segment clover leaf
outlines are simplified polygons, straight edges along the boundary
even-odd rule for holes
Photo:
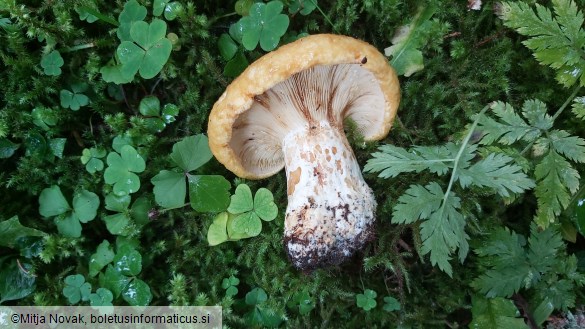
[[[153,16],[159,16],[164,13],[165,18],[170,21],[174,20],[182,9],[182,5],[178,2],[169,2],[169,0],[154,0],[153,5]]]
[[[248,50],[254,50],[260,42],[261,48],[265,51],[270,51],[276,48],[281,38],[285,33],[289,25],[289,17],[281,13],[283,8],[282,2],[278,1],[272,1],[266,4],[262,3],[255,3],[250,7],[249,16],[242,17],[235,25],[237,30],[240,30],[242,34],[241,40],[244,47]]]
[[[232,275],[228,278],[224,278],[222,281],[222,285],[221,285],[223,289],[226,289],[226,296],[233,296],[237,295],[238,291],[237,287],[236,286],[240,283],[239,279]]]
[[[115,255],[111,247],[109,242],[107,240],[103,240],[103,241],[97,248],[96,252],[90,256],[89,269],[89,275],[92,277],[96,276],[101,270],[104,267],[113,261]]]
[[[89,99],[86,95],[82,94],[88,87],[86,83],[81,83],[79,84],[74,84],[71,86],[71,90],[62,89],[60,92],[60,100],[61,106],[65,108],[69,108],[74,111],[80,110],[80,107],[85,106],[89,104]]]
[[[46,75],[58,76],[62,73],[61,67],[63,66],[64,62],[59,51],[54,50],[49,53],[43,56],[41,60],[41,65],[43,68]]]
[[[400,303],[396,298],[389,296],[383,298],[385,303],[383,307],[384,310],[388,312],[396,311],[401,309],[401,307]]]
[[[292,298],[287,304],[289,307],[298,309],[301,315],[305,315],[311,312],[315,307],[315,302],[306,290],[302,290],[302,291],[295,293]]]
[[[127,76],[134,76],[137,72],[145,79],[149,79],[154,77],[160,72],[170,56],[172,48],[172,43],[169,39],[165,37],[167,26],[165,22],[159,19],[155,19],[149,24],[143,21],[137,21],[133,23],[130,29],[130,34],[131,40],[124,41],[117,47],[117,54],[122,65],[121,70],[122,75]]]
[[[226,212],[221,212],[223,213],[218,214],[213,221],[208,230],[207,237],[208,242],[210,246],[214,246],[222,243],[229,240],[227,233],[227,229],[226,229],[228,221],[230,214]]]
[[[223,176],[215,175],[193,175],[188,173],[198,168],[210,160],[212,155],[209,149],[207,137],[204,135],[188,136],[173,146],[173,150],[171,154],[171,158],[178,168],[171,171],[167,170],[162,170],[155,176],[151,180],[154,186],[155,201],[161,206],[167,208],[176,208],[185,205],[185,200],[187,192],[185,178],[189,187],[189,194],[190,204],[193,209],[202,212],[218,212],[226,209],[230,201],[229,189],[231,184]]]
[[[249,15],[250,7],[254,4],[254,0],[237,0],[235,4],[235,10],[237,14],[241,16],[245,16]]]
[[[103,288],[97,288],[96,293],[92,293],[89,297],[90,305],[93,306],[113,306],[112,302],[113,298],[113,295],[111,291],[107,289]]]
[[[369,289],[365,289],[363,294],[360,294],[356,295],[356,298],[357,306],[361,308],[366,311],[370,311],[371,309],[375,308],[377,304],[375,299],[377,295],[378,294],[374,291]]]
[[[104,162],[100,159],[106,156],[106,150],[102,148],[94,148],[87,149],[87,148],[82,151],[82,155],[80,159],[85,166],[87,171],[92,174],[98,171],[104,170]]]
[[[61,192],[60,187],[55,185],[51,187],[44,189],[39,196],[39,202],[40,206],[39,211],[43,217],[54,217],[54,222],[62,235],[69,237],[81,237],[81,227],[80,222],[85,223],[92,220],[96,217],[99,206],[99,198],[95,193],[84,190],[77,191],[73,198],[73,209],[69,204]]]
[[[159,99],[155,96],[147,96],[140,101],[139,110],[142,115],[147,116],[146,121],[146,125],[154,132],[159,132],[166,127],[166,124],[170,123],[175,121],[175,117],[178,113],[178,107],[173,104],[165,104],[162,111],[162,116],[161,114],[160,103]]]
[[[106,209],[117,212],[115,214],[104,216],[103,219],[109,232],[115,235],[126,235],[130,233],[129,229],[132,227],[131,223],[141,226],[148,222],[148,212],[150,208],[150,204],[147,198],[143,197],[136,199],[130,210],[128,209],[132,198],[128,195],[119,196],[111,193],[105,197]]]
[[[120,25],[117,31],[118,38],[122,41],[131,41],[130,31],[133,23],[138,21],[142,21],[146,17],[147,11],[146,7],[142,6],[135,0],[130,0],[125,4],[123,9],[118,18]]]
[[[31,111],[31,116],[33,120],[33,123],[44,130],[49,130],[51,126],[57,125],[58,117],[55,112],[51,109],[43,107],[36,107]]]
[[[99,19],[95,16],[91,14],[84,8],[82,7],[80,7],[75,9],[79,16],[79,19],[83,21],[84,20],[88,22],[88,23],[92,23],[98,20]]]
[[[113,152],[109,152],[107,159],[108,169],[107,167],[104,173],[104,179],[107,184],[112,184],[114,188],[114,193],[120,196],[136,192],[140,187],[140,182],[139,177],[134,173],[142,173],[145,169],[145,161],[131,145],[124,145],[121,149],[120,154]]]
[[[299,13],[304,16],[308,15],[317,7],[316,0],[294,0],[290,3],[289,7],[289,11],[292,15],[293,14]]]
[[[254,288],[254,289],[247,293],[245,297],[245,303],[249,305],[257,305],[267,301],[268,297],[265,291],[261,288]]]
[[[227,223],[228,236],[233,239],[238,239],[256,236],[260,233],[262,228],[261,219],[265,221],[271,221],[276,217],[278,210],[276,205],[273,200],[273,196],[271,192],[264,188],[259,188],[253,200],[252,193],[248,185],[244,184],[240,184],[236,189],[235,193],[231,198],[231,202],[227,210],[231,213],[238,215]]]
[[[76,304],[80,301],[88,301],[91,293],[91,284],[85,281],[84,275],[79,274],[67,276],[64,281],[65,282],[65,286],[62,291],[63,295],[67,298],[70,304]]]

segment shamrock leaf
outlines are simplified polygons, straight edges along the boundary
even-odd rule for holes
[[[248,16],[249,14],[250,7],[254,4],[254,0],[238,0],[235,4],[235,10],[238,15],[243,16]]]
[[[39,197],[39,202],[40,206],[39,211],[43,217],[51,217],[55,216],[54,221],[60,233],[69,237],[81,237],[81,227],[80,222],[85,223],[94,219],[97,214],[97,210],[99,206],[99,198],[95,193],[84,190],[75,193],[73,200],[73,207],[72,209],[57,185],[43,190]]]
[[[245,48],[250,51],[255,49],[259,42],[261,47],[264,51],[270,51],[276,48],[280,40],[288,28],[289,22],[288,16],[281,14],[283,7],[282,1],[272,1],[266,4],[262,3],[256,3],[251,6],[249,12],[249,16],[242,17],[236,24],[236,29],[242,31],[242,43]]]
[[[86,170],[92,174],[98,171],[104,170],[104,163],[100,159],[106,156],[106,151],[102,148],[95,148],[87,149],[87,148],[82,151],[82,155],[80,159],[82,163],[86,165]]]
[[[118,271],[112,265],[108,265],[105,272],[100,274],[99,279],[100,286],[106,288],[112,292],[116,298],[119,297],[122,292],[127,286],[131,279],[123,275]]]
[[[293,0],[290,4],[289,9],[289,13],[294,14],[299,13],[304,16],[308,15],[317,7],[316,0]]]
[[[213,221],[208,230],[207,237],[208,242],[210,246],[214,246],[222,243],[229,240],[227,233],[226,227],[227,227],[228,218],[230,214],[226,212],[221,212],[223,213],[218,214]]]
[[[237,45],[231,37],[227,33],[223,33],[220,37],[218,41],[218,45],[220,53],[224,60],[228,60],[232,59],[235,55],[238,49]]]
[[[96,293],[92,293],[89,297],[90,305],[93,306],[113,306],[112,302],[113,298],[113,295],[111,291],[107,289],[103,288],[97,288]]]
[[[123,275],[134,276],[140,273],[142,268],[142,258],[141,254],[129,245],[124,245],[118,248],[118,252],[113,259],[114,269]]]
[[[248,185],[244,184],[240,184],[236,189],[235,193],[231,198],[231,202],[228,208],[228,212],[238,215],[228,220],[227,227],[228,235],[230,239],[239,239],[257,236],[261,232],[262,226],[261,219],[265,221],[271,221],[276,217],[278,210],[273,201],[273,196],[271,192],[264,188],[260,188],[256,193],[255,197],[252,199],[252,193]]]
[[[153,4],[153,16],[160,16],[164,11],[164,16],[168,21],[174,20],[182,9],[182,5],[178,2],[169,2],[169,0],[155,0]]]
[[[41,128],[45,130],[49,130],[51,126],[54,126],[57,122],[58,118],[54,111],[48,108],[42,107],[36,107],[31,111],[31,115],[34,124]]]
[[[84,20],[88,22],[88,23],[92,23],[98,20],[99,19],[95,16],[89,13],[85,8],[81,7],[75,9],[79,16],[79,19],[83,21]]]
[[[178,107],[173,104],[166,104],[163,108],[163,112],[161,117],[160,103],[159,99],[155,96],[147,96],[141,100],[139,107],[140,113],[149,118],[145,119],[148,127],[154,132],[159,132],[166,127],[166,124],[170,123],[175,121],[175,117],[178,113]]]
[[[396,298],[389,296],[383,298],[385,303],[383,307],[384,310],[388,312],[396,311],[401,309],[401,307],[400,303]]]
[[[131,199],[130,195],[119,196],[113,193],[109,193],[105,199],[106,205],[106,209],[117,212],[115,214],[104,216],[103,219],[109,232],[115,235],[126,235],[131,232],[128,230],[132,227],[136,228],[137,227],[130,224],[132,223],[141,226],[148,222],[148,212],[150,208],[150,203],[144,196],[136,199],[130,210],[128,208],[130,205]]]
[[[63,295],[67,298],[70,304],[76,304],[80,301],[88,301],[91,293],[91,284],[85,281],[84,275],[77,274],[67,276],[64,281],[65,282],[65,286],[62,291]]]
[[[132,26],[134,22],[141,21],[146,17],[147,11],[146,7],[142,6],[135,0],[130,0],[125,4],[123,9],[118,18],[120,25],[117,31],[118,38],[122,41],[131,41],[130,31]]]
[[[286,304],[291,308],[299,309],[298,310],[301,315],[305,315],[311,312],[315,307],[315,302],[306,290],[303,290],[293,295],[293,298]]]
[[[80,84],[74,84],[71,86],[71,90],[62,89],[60,92],[60,100],[61,106],[65,108],[69,108],[74,111],[80,110],[80,107],[85,106],[89,104],[89,98],[85,95],[81,93],[87,89],[87,84],[82,83]]]
[[[139,173],[145,171],[145,161],[131,145],[126,145],[121,148],[120,154],[113,152],[109,153],[107,160],[108,167],[104,173],[105,183],[114,185],[114,193],[118,195],[124,195],[136,192],[140,187],[140,182],[139,177],[134,173]]]
[[[222,281],[222,285],[221,285],[223,289],[226,289],[226,296],[233,296],[237,295],[238,291],[237,287],[236,287],[240,282],[240,280],[232,275],[228,278],[224,278]]]
[[[58,50],[54,50],[49,53],[43,56],[41,60],[41,65],[43,68],[46,75],[58,76],[62,73],[61,68],[64,63],[63,59],[60,54]]]
[[[377,295],[378,294],[374,291],[369,289],[365,289],[363,294],[360,294],[356,295],[356,298],[357,306],[361,308],[366,311],[370,311],[371,309],[375,308],[377,304],[375,299]]]
[[[144,281],[135,278],[130,282],[122,292],[122,298],[132,306],[147,306],[152,299],[152,294],[149,286]]]
[[[165,37],[167,26],[165,22],[159,19],[155,19],[149,24],[143,21],[137,21],[132,24],[130,31],[131,41],[123,41],[117,49],[117,54],[122,64],[121,73],[126,76],[134,76],[138,71],[143,79],[150,79],[157,75],[169,58],[172,48],[172,44],[170,40]]]
[[[113,261],[115,255],[108,241],[104,240],[98,247],[95,253],[91,255],[89,265],[89,274],[92,278],[99,273],[103,267],[104,267],[108,264]]]
[[[257,305],[267,301],[268,297],[265,291],[261,288],[254,288],[254,289],[247,293],[245,297],[245,303],[248,305]]]

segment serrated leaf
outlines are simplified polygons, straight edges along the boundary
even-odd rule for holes
[[[532,100],[528,100],[524,102],[522,112],[523,116],[527,119],[530,125],[541,130],[546,130],[550,129],[553,125],[553,120],[551,116],[547,114],[547,107],[543,102],[539,100],[534,99]]]
[[[576,97],[573,101],[572,107],[572,111],[575,116],[580,119],[585,120],[585,96],[580,96],[582,97]]]
[[[567,158],[571,160],[576,162],[585,163],[585,139],[575,136],[571,136],[568,132],[561,130],[554,130],[549,133],[549,139],[551,144],[555,151],[563,155]]]
[[[198,168],[207,162],[213,157],[209,148],[208,140],[206,136],[200,133],[199,135],[191,136],[185,138],[181,141],[174,144],[171,158],[175,163],[175,164],[186,172],[192,171]]]
[[[385,49],[385,55],[391,57],[390,63],[399,75],[403,75],[407,77],[424,68],[422,51],[418,50],[427,42],[424,31],[428,28],[429,21],[437,9],[431,5],[426,7],[421,8],[410,24],[400,27],[393,37],[392,42],[393,45]]]
[[[229,190],[231,186],[229,182],[223,176],[217,175],[188,175],[189,194],[190,204],[193,209],[200,212],[218,212],[226,210],[230,201],[230,195]]]
[[[185,174],[166,170],[162,170],[150,180],[154,187],[153,193],[154,191],[155,200],[161,207],[168,208],[174,208],[182,206],[185,204],[186,190]]]
[[[472,298],[472,321],[469,328],[484,329],[509,328],[510,329],[524,329],[528,328],[521,317],[517,316],[518,312],[517,309],[512,301],[502,298],[486,298],[473,295]]]
[[[23,226],[20,222],[18,216],[14,216],[7,220],[0,221],[0,246],[11,248],[15,247],[19,239],[24,237],[35,236],[37,237],[47,235],[44,232],[31,228]]]
[[[490,107],[499,120],[497,121],[487,116],[484,116],[479,119],[478,128],[483,134],[481,141],[481,144],[491,144],[497,141],[498,142],[506,145],[510,145],[520,140],[531,141],[539,137],[540,135],[540,131],[526,123],[515,111],[513,107],[510,104],[501,102],[495,102]]]
[[[111,247],[109,242],[107,240],[103,240],[97,248],[96,252],[91,255],[89,263],[89,276],[93,277],[97,275],[106,265],[113,261],[115,255]]]
[[[537,184],[535,190],[538,202],[538,208],[536,216],[536,221],[540,227],[546,228],[549,224],[554,222],[563,209],[567,207],[570,201],[570,193],[575,193],[579,185],[579,173],[561,156],[555,150],[551,150],[535,168],[535,176],[537,180]]]
[[[403,224],[413,223],[414,222],[421,219],[427,219],[440,208],[444,193],[441,187],[436,182],[432,182],[425,187],[418,185],[411,185],[407,191],[399,197],[397,205],[393,208],[392,219],[392,223]]]

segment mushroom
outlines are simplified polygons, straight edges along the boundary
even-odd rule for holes
[[[214,105],[209,118],[208,131],[210,148],[215,157],[231,171],[241,178],[258,179],[268,177],[286,168],[288,202],[285,218],[284,242],[287,253],[294,266],[305,271],[329,265],[337,265],[362,248],[372,236],[375,217],[376,202],[372,191],[365,182],[355,156],[344,133],[344,119],[349,118],[354,121],[365,140],[378,140],[386,136],[394,119],[400,98],[399,83],[395,72],[382,54],[369,44],[346,36],[323,34],[308,36],[281,47],[257,60],[232,82]]]

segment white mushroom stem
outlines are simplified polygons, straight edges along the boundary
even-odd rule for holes
[[[287,178],[288,205],[286,210],[284,240],[285,246],[290,259],[296,267],[305,270],[310,270],[327,265],[339,264],[363,246],[371,236],[376,204],[372,191],[364,181],[356,159],[342,129],[337,127],[333,127],[326,121],[320,121],[290,132],[283,140],[283,148]]]

